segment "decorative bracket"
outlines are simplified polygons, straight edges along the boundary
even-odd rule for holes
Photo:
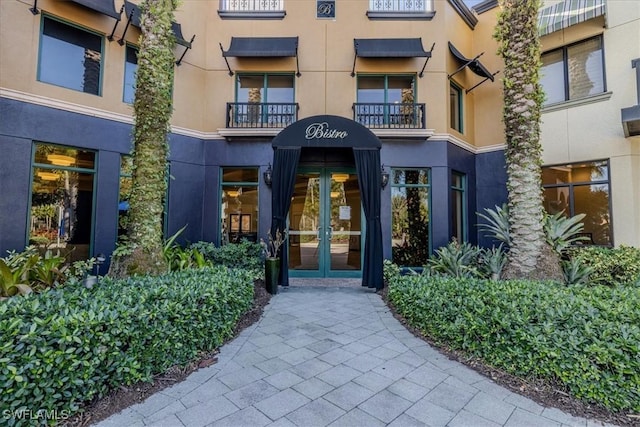
[[[419,77],[422,78],[424,74],[424,71],[429,60],[431,58],[432,52],[435,46],[435,42],[434,42],[429,52],[429,56],[427,56],[427,58],[420,73],[419,72]]]

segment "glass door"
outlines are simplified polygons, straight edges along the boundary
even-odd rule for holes
[[[297,175],[292,202],[289,213],[289,235],[288,244],[290,277],[360,277],[362,268],[362,211],[357,176],[353,170],[323,169],[307,170],[301,169]]]

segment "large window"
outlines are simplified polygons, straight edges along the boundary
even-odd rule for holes
[[[123,101],[130,104],[133,104],[135,96],[135,83],[137,68],[137,61],[138,49],[127,44],[126,48],[125,71],[124,78]]]
[[[563,212],[568,216],[574,216],[578,214],[585,214],[584,223],[584,235],[589,239],[583,243],[609,246],[613,244],[610,207],[610,195],[609,166],[607,161],[596,161],[571,164],[542,167],[542,178],[544,190],[544,202],[546,211],[551,214]]]
[[[295,121],[296,110],[294,88],[294,74],[238,74],[236,82],[236,102],[234,115],[236,122],[247,123],[260,127],[266,126],[271,127],[278,126],[285,127]]]
[[[461,133],[463,132],[462,109],[462,89],[452,82],[450,82],[449,100],[450,102],[450,127],[455,130]]]
[[[546,95],[545,104],[552,104],[582,98],[601,93],[606,91],[602,37],[598,36],[587,40],[547,52],[542,55],[541,84]]]
[[[95,161],[95,152],[75,148],[36,143],[34,156],[29,234],[29,243],[43,248],[47,248],[66,256],[69,261],[89,259],[91,251],[94,189]]]
[[[257,242],[258,220],[258,168],[222,168],[221,229],[221,243],[236,243],[246,239],[253,242]]]
[[[451,201],[452,205],[451,208],[452,238],[455,238],[459,243],[467,241],[467,228],[466,217],[467,213],[466,194],[466,175],[456,172],[452,172],[451,177]]]
[[[415,75],[358,75],[357,88],[356,120],[366,126],[375,127],[391,124],[400,124],[408,119],[415,120]]]
[[[393,169],[391,181],[392,231],[392,259],[394,263],[404,267],[421,267],[425,265],[429,257],[430,245],[430,194],[429,169]]]
[[[103,38],[99,35],[78,28],[44,16],[42,20],[42,29],[38,68],[38,80],[44,82],[97,95],[101,94],[101,74],[103,51]]]

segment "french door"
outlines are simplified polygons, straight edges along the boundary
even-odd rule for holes
[[[299,169],[297,176],[289,214],[289,236],[288,240],[289,260],[289,273],[291,277],[361,277],[362,268],[363,218],[357,175],[353,169],[318,168],[314,169]]]

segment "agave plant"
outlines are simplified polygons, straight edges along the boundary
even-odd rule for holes
[[[433,272],[440,273],[457,278],[480,277],[481,273],[478,269],[478,259],[481,252],[479,248],[472,245],[466,242],[459,244],[455,239],[446,246],[436,250],[436,256],[429,259],[428,265]]]
[[[569,285],[583,284],[588,283],[589,277],[594,270],[592,267],[583,264],[581,260],[577,258],[571,258],[570,260],[562,262],[562,266],[563,272],[565,278],[565,282]]]
[[[493,209],[485,208],[484,211],[488,214],[476,213],[481,218],[488,222],[486,223],[482,223],[478,224],[478,229],[488,232],[490,236],[502,242],[508,246],[511,246],[511,241],[509,227],[509,223],[508,208],[506,204],[501,205],[503,206],[495,206],[495,210]]]
[[[502,245],[501,246],[484,249],[480,256],[480,261],[485,274],[492,280],[499,280],[501,276],[504,267],[507,261],[507,257]]]
[[[572,217],[566,217],[563,210],[553,215],[547,215],[544,226],[545,234],[548,242],[557,253],[561,254],[571,245],[580,241],[589,240],[587,237],[579,235],[584,229],[583,219],[585,218],[586,214],[579,214]]]

